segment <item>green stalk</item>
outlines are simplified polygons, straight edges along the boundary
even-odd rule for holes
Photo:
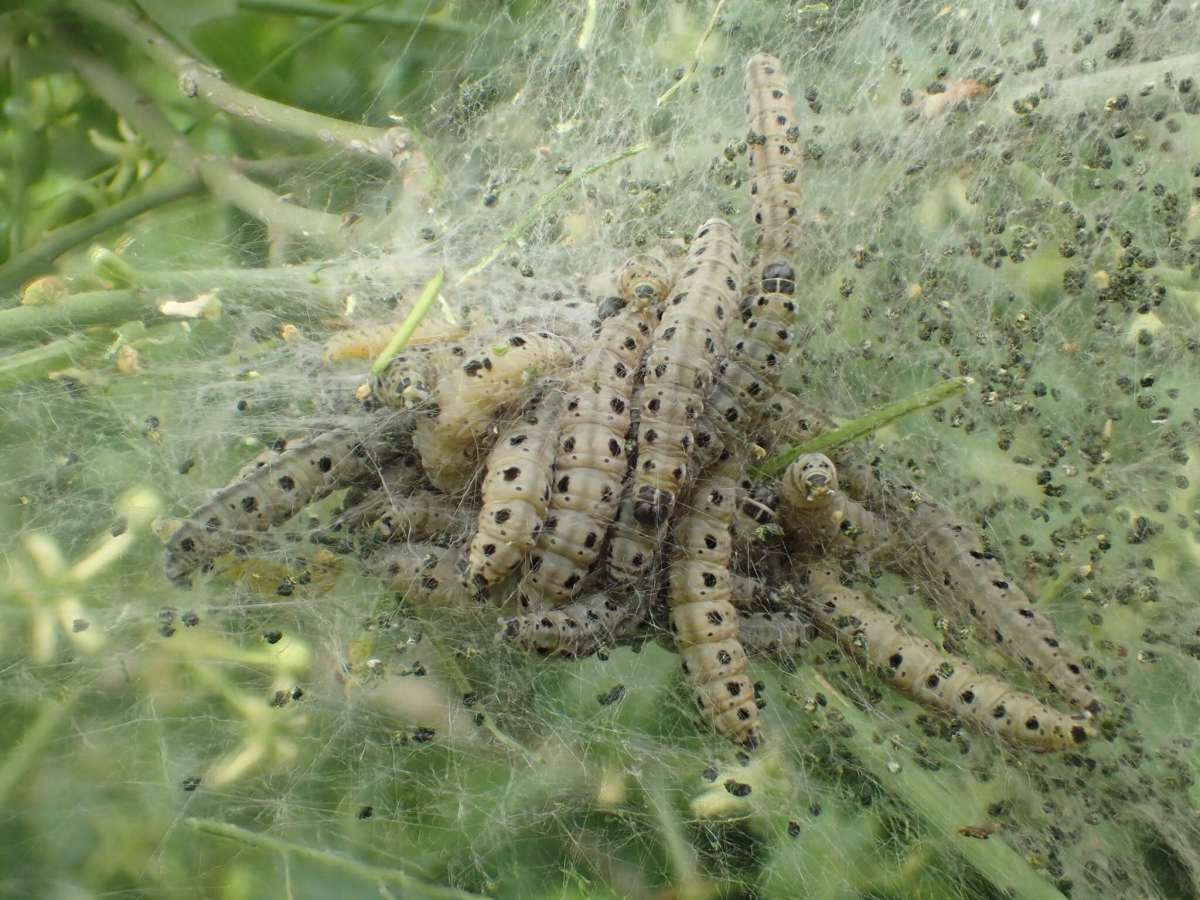
[[[760,476],[774,476],[780,474],[793,462],[804,454],[825,452],[858,440],[891,423],[914,413],[935,405],[964,392],[972,380],[968,378],[954,378],[935,385],[815,437],[791,448],[763,463],[755,472]]]
[[[581,180],[605,168],[645,151],[650,146],[647,142],[626,148],[599,162],[567,177],[558,185],[541,196],[533,205],[505,234],[489,253],[456,281],[456,286],[460,285],[479,274],[498,258],[505,248],[517,240],[520,236],[546,207]]]
[[[53,737],[59,726],[73,709],[78,697],[78,693],[71,693],[60,701],[45,703],[35,719],[17,744],[0,763],[0,808],[9,808],[8,801],[13,791],[19,784],[27,783],[29,770],[42,759],[42,752]]]
[[[674,84],[657,99],[656,106],[660,107],[691,79],[698,68],[703,47],[711,35],[717,22],[725,0],[718,0],[712,13],[706,29],[702,35],[695,49],[692,62],[690,66],[682,78]]]
[[[473,35],[478,29],[470,25],[434,16],[388,11],[358,12],[354,17],[354,21],[396,28],[429,29],[456,34]],[[345,15],[345,7],[334,3],[311,2],[307,0],[238,0],[238,8],[247,11],[331,19]]]
[[[287,841],[216,820],[188,817],[186,824],[201,833],[286,856],[292,855],[309,860],[377,885],[394,884],[406,892],[405,896],[437,898],[441,900],[482,900],[481,895],[430,883],[413,875],[398,869],[381,867],[360,862],[334,853]]]
[[[408,342],[438,296],[444,281],[444,269],[439,268],[432,279],[428,282],[413,309],[405,319],[387,345],[372,365],[372,374],[379,375],[393,358],[407,346]]]

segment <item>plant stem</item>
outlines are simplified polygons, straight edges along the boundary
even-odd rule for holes
[[[691,79],[699,65],[701,52],[705,44],[711,35],[726,0],[718,0],[705,31],[702,35],[695,49],[692,63],[682,78],[677,81],[657,99],[656,106],[660,107],[687,82]]]
[[[793,462],[803,454],[824,452],[860,439],[881,428],[899,419],[942,402],[965,391],[972,379],[966,378],[955,378],[937,384],[894,403],[882,407],[867,415],[826,432],[791,448],[763,463],[757,470],[759,476],[772,476],[780,474]]]
[[[423,290],[417,302],[372,366],[372,372],[378,376],[393,358],[406,347],[410,338],[426,315],[439,294],[444,281],[444,269],[439,269]]]
[[[396,884],[412,895],[451,900],[481,900],[481,895],[430,883],[401,870],[370,865],[334,853],[287,841],[216,820],[189,817],[185,822],[198,832],[284,855],[295,855],[341,871],[369,882]]]
[[[183,95],[190,99],[198,98],[231,115],[268,129],[338,147],[350,152],[380,158],[398,168],[406,159],[412,146],[411,136],[404,127],[379,128],[342,121],[257,96],[225,81],[220,72],[181,52],[149,23],[143,21],[127,8],[102,0],[69,0],[69,7],[89,19],[102,23],[127,38],[131,44],[140,48],[160,65],[174,72]],[[337,7],[338,15],[346,12],[345,8]]]
[[[49,373],[72,365],[80,353],[99,344],[94,338],[81,334],[74,334],[32,349],[0,357],[0,391],[21,383],[41,378]]]
[[[341,25],[361,18],[371,10],[383,4],[386,0],[371,0],[357,7],[349,7],[343,12],[309,31],[274,55],[268,62],[246,81],[246,90],[258,85],[264,77],[293,56],[300,50],[319,39],[326,34],[336,29]]]
[[[26,281],[51,270],[54,260],[67,251],[144,212],[199,193],[204,186],[199,176],[189,175],[119,202],[94,214],[78,220],[48,233],[35,245],[22,253],[16,254],[0,267],[0,296],[17,291]]]
[[[533,205],[505,234],[487,255],[459,278],[454,284],[460,285],[479,274],[493,262],[505,248],[518,239],[523,232],[550,203],[580,180],[616,163],[645,151],[650,146],[647,142],[626,148],[599,162],[567,177],[558,185],[541,196]]]
[[[434,16],[388,11],[365,11],[352,16],[355,21],[397,28],[430,29],[457,34],[474,34],[477,30],[473,26]],[[311,2],[304,0],[238,0],[239,10],[330,19],[345,15],[345,7],[334,3]]]
[[[203,154],[195,148],[173,127],[151,99],[109,65],[83,48],[64,28],[51,29],[53,37],[92,90],[134,127],[154,149],[183,171],[196,173],[215,196],[273,227],[288,232],[320,238],[340,246],[346,243],[347,234],[339,217],[292,204],[238,172],[229,160]]]
[[[586,0],[586,6],[584,19],[579,34],[577,41],[577,48],[581,51],[586,51],[590,44],[596,23],[598,10],[598,0]]]
[[[27,772],[41,757],[41,753],[52,737],[60,724],[73,708],[78,697],[78,693],[71,693],[58,702],[45,703],[18,743],[8,754],[0,765],[0,807],[8,808],[8,800],[13,790],[27,779]]]

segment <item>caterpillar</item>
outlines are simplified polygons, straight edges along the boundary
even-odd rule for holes
[[[669,273],[660,259],[638,255],[624,264],[618,282],[620,296],[604,301],[606,315],[576,377],[567,388],[555,458],[551,498],[544,525],[537,539],[521,589],[528,605],[539,608],[544,600],[561,605],[577,593],[588,570],[598,557],[621,495],[621,487],[630,462],[624,445],[629,431],[635,381],[651,336],[654,311],[670,289]]]
[[[418,422],[413,441],[429,478],[436,487],[449,493],[461,491],[475,472],[479,455],[490,441],[489,430],[493,417],[500,408],[516,401],[538,378],[570,365],[572,357],[572,345],[562,337],[540,331],[512,335],[503,341],[484,344],[462,354],[457,367],[443,373],[432,388],[431,397],[438,411],[436,417]]]
[[[913,532],[920,562],[916,565],[925,581],[939,598],[948,602],[963,597],[970,615],[983,626],[1000,651],[1018,663],[1071,705],[1095,715],[1102,711],[1103,703],[1086,678],[1082,668],[1062,645],[1052,621],[1033,607],[1025,592],[1005,575],[994,555],[986,551],[971,530],[931,503],[922,503],[905,527]]]
[[[731,532],[737,486],[735,461],[726,457],[698,482],[692,501],[695,506],[680,517],[673,534],[675,552],[669,574],[670,625],[687,676],[699,707],[718,732],[751,749],[762,742],[754,688],[745,674],[747,656],[738,638],[738,614],[733,604],[730,565],[732,551]]]
[[[868,553],[881,555],[888,551],[894,541],[892,530],[885,522],[860,503],[849,498],[839,491],[838,470],[831,459],[821,453],[803,455],[793,462],[785,472],[780,485],[783,504],[782,523],[791,535],[794,548],[807,551]]]
[[[234,548],[251,533],[260,533],[291,518],[298,510],[346,485],[371,476],[386,459],[400,451],[388,439],[362,437],[346,429],[336,429],[312,440],[286,444],[281,441],[268,457],[257,459],[241,476],[217,492],[210,501],[193,511],[168,538],[165,550],[165,572],[170,581],[186,585],[195,569],[208,569],[214,559]]]
[[[791,656],[810,645],[817,635],[816,628],[808,618],[792,610],[765,612],[739,612],[738,636],[747,655]]]
[[[506,575],[522,562],[542,524],[550,498],[549,485],[561,397],[557,392],[545,394],[522,416],[500,436],[487,459],[481,491],[482,501],[476,532],[468,550],[468,573],[477,588],[486,588]]]
[[[878,672],[895,688],[923,704],[951,713],[1015,744],[1043,751],[1071,749],[1085,743],[1090,734],[1083,717],[1073,717],[1048,707],[1030,695],[1015,690],[1000,679],[980,673],[963,660],[940,651],[933,642],[905,633],[894,620],[873,608],[859,591],[843,586],[832,568],[815,566],[805,570],[804,577],[810,592],[810,611],[815,623],[848,653]]]
[[[460,609],[469,607],[470,593],[458,569],[461,552],[458,547],[443,547],[433,544],[415,542],[391,545],[372,558],[369,567],[375,574],[385,579],[391,589],[402,595],[405,600],[421,606]]]
[[[371,536],[382,542],[389,543],[404,541],[423,541],[450,536],[465,532],[469,523],[460,503],[448,496],[423,489],[407,496],[389,496],[371,527]]]
[[[374,532],[380,519],[409,494],[419,489],[424,482],[425,476],[415,452],[400,449],[397,456],[385,464],[368,479],[357,482],[348,489],[339,510],[328,525],[313,535],[313,541],[320,543],[336,543],[346,535],[360,535]]]
[[[799,131],[788,85],[779,59],[761,52],[748,60],[744,82],[749,153],[751,168],[751,194],[757,246],[761,256],[785,258],[800,246],[796,202],[799,191]]]
[[[635,604],[605,593],[587,595],[576,601],[554,609],[529,613],[502,620],[502,626],[497,638],[522,650],[543,656],[573,659],[593,655],[607,646],[614,646],[635,631],[644,611]]]
[[[676,496],[687,477],[694,439],[693,431],[701,414],[724,350],[726,329],[741,286],[741,267],[737,242],[728,223],[712,218],[697,231],[687,266],[654,334],[646,365],[639,407],[640,419],[636,433],[638,457],[631,482],[619,508],[609,556],[609,571],[617,580],[628,581],[642,577],[653,559],[661,536],[661,529],[672,513]]]

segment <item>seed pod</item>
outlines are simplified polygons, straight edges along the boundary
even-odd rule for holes
[[[555,391],[546,394],[522,417],[500,436],[488,457],[481,491],[482,505],[478,515],[478,528],[469,548],[468,573],[475,586],[483,588],[496,583],[522,562],[542,524],[550,498],[549,481],[557,431],[560,396]]]
[[[741,284],[741,265],[738,246],[728,223],[716,219],[707,221],[697,233],[675,293],[665,307],[646,361],[644,381],[639,400],[640,420],[637,429],[638,458],[626,497],[621,502],[610,552],[610,572],[616,579],[629,582],[646,574],[678,493],[688,476],[694,441],[694,429],[724,353],[725,333]]]
[[[1073,706],[1097,715],[1102,709],[1102,702],[1088,681],[1081,666],[1061,643],[1052,620],[1034,608],[1022,588],[1006,576],[994,555],[986,551],[973,531],[933,504],[924,503],[903,527],[913,536],[918,555],[909,564],[939,599],[965,608],[1004,655],[1019,663],[1051,691],[1061,696]]]
[[[460,491],[468,485],[481,455],[491,444],[489,432],[495,416],[502,408],[514,404],[542,377],[569,366],[573,348],[565,339],[546,332],[528,332],[511,336],[502,341],[483,344],[457,358],[459,365],[439,376],[431,394],[438,411],[436,419],[420,421],[413,440],[429,478],[438,488],[449,493]]]
[[[555,458],[550,505],[530,558],[530,566],[520,588],[535,609],[547,602],[561,605],[575,595],[600,552],[618,503],[629,462],[625,442],[629,430],[636,376],[651,337],[654,314],[670,287],[666,267],[656,258],[641,256],[627,261],[620,274],[620,303],[604,318],[591,348],[585,356],[578,374],[567,387]]]
[[[805,572],[810,595],[810,611],[817,626],[856,659],[874,669],[893,686],[924,705],[959,716],[984,731],[997,735],[1013,743],[1039,751],[1066,750],[1083,744],[1089,736],[1085,717],[1072,717],[1045,706],[1034,697],[1018,691],[996,677],[977,672],[968,662],[943,652],[930,641],[905,633],[893,619],[872,607],[861,593],[842,585],[833,569],[816,565]]]
[[[470,595],[459,568],[461,549],[456,546],[448,548],[426,543],[406,543],[388,546],[370,560],[369,569],[387,581],[390,588],[400,594],[405,601],[417,606],[431,607],[435,605],[461,609],[470,605]]]
[[[745,747],[756,747],[762,743],[753,686],[745,674],[746,656],[738,637],[738,614],[732,603],[732,586],[730,572],[732,526],[737,490],[737,465],[731,458],[721,462],[696,485],[691,509],[678,520],[673,535],[675,550],[669,575],[671,627],[688,679],[701,710],[717,731]]]
[[[165,563],[167,578],[186,585],[193,570],[209,568],[213,560],[253,535],[285,522],[302,508],[344,486],[369,477],[397,450],[381,437],[365,438],[340,428],[308,441],[296,441],[262,459],[186,518],[166,542]]]

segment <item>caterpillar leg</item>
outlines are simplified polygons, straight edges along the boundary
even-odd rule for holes
[[[978,672],[964,660],[942,652],[933,642],[906,633],[894,620],[871,605],[863,594],[842,584],[833,568],[816,564],[802,573],[809,591],[809,612],[818,628],[859,661],[877,672],[895,688],[923,704],[956,715],[983,731],[991,733],[1020,746],[1041,751],[1064,750],[1080,746],[1090,737],[1085,717],[1071,716],[1050,708],[1028,694],[1017,691],[999,678]]]

